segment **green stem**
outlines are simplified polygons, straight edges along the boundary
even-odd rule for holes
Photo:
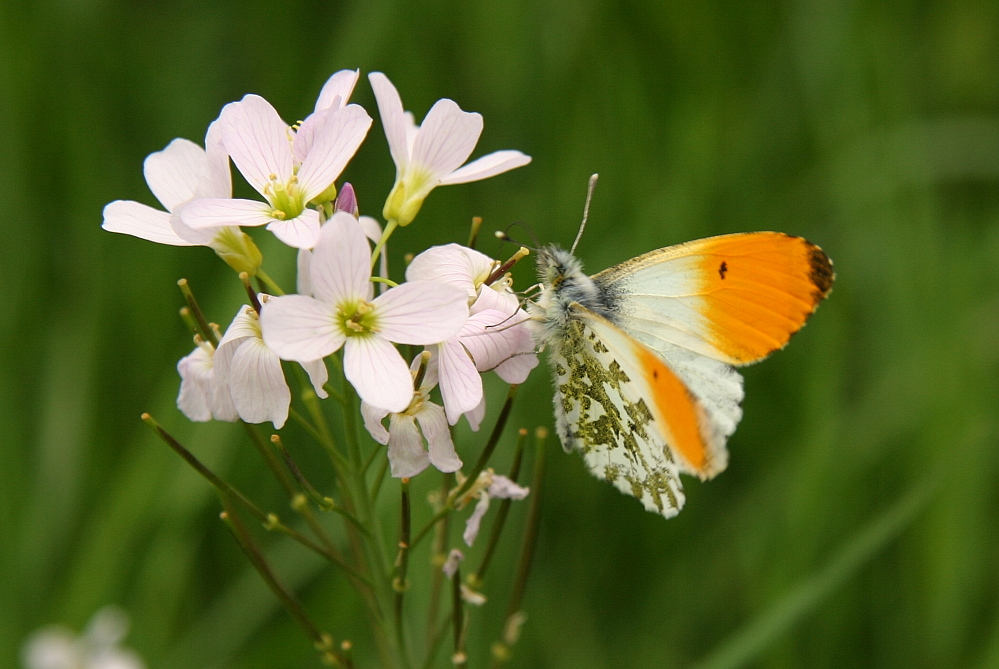
[[[315,647],[325,662],[339,666],[345,666],[344,659],[335,645],[331,636],[321,631],[301,604],[279,580],[240,520],[231,499],[224,494],[220,495],[225,511],[221,517],[231,531],[237,543],[268,586],[313,642]]]
[[[467,657],[464,651],[464,645],[465,631],[463,623],[464,619],[463,608],[463,600],[461,594],[461,582],[460,567],[456,567],[454,575],[452,579],[453,631],[454,649],[453,662],[454,666],[459,668],[467,666]]]
[[[285,293],[275,281],[261,268],[257,268],[256,272],[256,276],[269,290],[273,294],[279,296],[285,295]]]
[[[214,330],[210,327],[193,294],[186,279],[180,279],[178,284],[198,327],[203,340],[211,344],[213,348],[218,348],[218,339],[215,334]]]
[[[434,625],[437,621],[444,578],[442,568],[447,558],[446,550],[450,527],[450,516],[446,516],[442,522],[435,525],[435,530],[434,544],[431,551],[433,569],[430,596],[427,619],[428,629],[427,628],[428,637],[432,635]],[[442,478],[441,486],[437,496],[437,505],[446,503],[448,493],[454,484],[454,473],[445,473]]]
[[[450,501],[460,499],[471,487],[477,480],[479,475],[485,468],[501,437],[506,425],[519,386],[515,384],[510,386],[507,397],[498,417],[493,430],[474,468],[459,488],[450,497]]]
[[[387,224],[382,234],[373,251],[371,261],[371,266],[372,270],[376,265],[378,258],[389,238],[398,226],[397,222],[393,219],[387,222]]]
[[[401,500],[400,529],[398,547],[398,554],[396,560],[396,573],[392,584],[395,591],[395,618],[397,642],[404,658],[408,658],[406,647],[404,616],[404,597],[409,585],[407,579],[411,525],[411,510],[409,488],[410,482],[408,478],[401,478]]]

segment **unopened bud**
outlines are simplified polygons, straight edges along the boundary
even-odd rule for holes
[[[221,227],[219,232],[208,244],[216,253],[219,257],[237,272],[245,272],[251,277],[255,275],[263,260],[262,255],[250,236],[243,232],[238,227],[232,226]]]
[[[353,186],[348,182],[343,184],[340,190],[339,195],[336,200],[335,209],[338,211],[343,211],[349,213],[357,219],[359,216],[359,208],[355,192]]]

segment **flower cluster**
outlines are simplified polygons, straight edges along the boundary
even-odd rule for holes
[[[483,179],[529,163],[530,157],[518,151],[497,151],[466,164],[483,129],[482,116],[461,110],[452,100],[438,100],[419,127],[405,109],[395,88],[381,72],[369,75],[396,170],[396,181],[383,206],[384,227],[360,212],[353,186],[336,183],[370,131],[372,119],[360,105],[349,103],[360,73],[347,70],[335,73],[324,85],[313,112],[300,122],[288,125],[265,99],[253,94],[225,106],[207,133],[204,148],[180,138],[145,160],[145,180],[166,211],[130,201],[114,201],[104,209],[104,229],[176,246],[209,246],[236,271],[258,279],[268,291],[251,294],[251,304],[241,307],[224,333],[212,327],[195,335],[195,349],[177,364],[181,379],[178,407],[191,420],[270,422],[278,429],[288,420],[291,395],[282,360],[302,366],[319,398],[328,397],[328,357],[339,367],[362,401],[363,422],[374,439],[387,446],[393,477],[411,477],[431,464],[443,472],[457,471],[462,465],[448,430],[464,415],[476,431],[486,410],[481,375],[493,371],[507,383],[520,384],[537,362],[523,310],[500,263],[473,249],[453,244],[431,248],[415,257],[399,285],[388,278],[384,246],[394,230],[411,223],[434,187]],[[263,256],[243,227],[265,227],[298,253],[297,294],[284,294],[262,268]],[[230,161],[261,197],[257,200],[232,198]],[[398,345],[424,349],[408,362]],[[431,398],[438,387],[442,407]]]

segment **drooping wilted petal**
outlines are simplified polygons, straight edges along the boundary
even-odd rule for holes
[[[416,418],[428,444],[429,460],[438,470],[447,473],[456,471],[462,467],[462,462],[456,453],[444,411],[441,407],[430,402],[424,402],[416,414]]]
[[[104,207],[102,228],[111,232],[126,234],[157,243],[178,246],[190,246],[198,245],[179,236],[171,224],[171,215],[138,202],[118,200],[110,203]]]
[[[456,334],[466,320],[468,312],[465,292],[451,285],[417,281],[408,282],[387,291],[375,299],[374,303],[381,335],[392,341],[405,344],[426,345],[444,341]]]
[[[288,126],[269,102],[257,95],[247,95],[239,102],[227,104],[223,109],[219,119],[225,148],[244,177],[262,195],[267,196],[266,190],[274,176],[283,185],[293,176],[294,167]]]
[[[499,498],[521,500],[527,497],[531,489],[520,486],[506,476],[494,474],[490,485],[488,489],[488,494],[494,498]]]
[[[144,161],[143,170],[145,179],[150,189],[167,210],[171,211],[178,205],[192,198],[202,179],[207,176],[207,160],[205,150],[193,142],[180,138],[173,140],[161,151],[150,154]]]
[[[364,426],[375,441],[383,445],[388,444],[390,435],[388,430],[384,426],[382,422],[389,412],[362,401],[361,406],[361,412]]]
[[[188,419],[197,422],[205,422],[212,419],[211,404],[211,397],[214,390],[212,384],[213,368],[210,354],[198,346],[193,352],[179,361],[177,366],[178,372],[181,377],[181,384],[177,402],[177,406]]]
[[[482,492],[473,512],[466,521],[466,527],[463,535],[463,539],[470,548],[477,537],[482,519],[489,508],[490,499],[489,494]]]
[[[336,316],[330,305],[307,296],[299,295],[271,297],[264,306],[260,315],[260,324],[264,342],[282,359],[303,362],[310,362],[323,358],[339,349],[344,343],[345,337],[336,321]]]
[[[376,407],[392,412],[402,412],[407,408],[413,398],[413,380],[406,363],[401,355],[389,341],[377,336],[347,338],[344,353],[344,374],[356,390],[361,399]]]
[[[369,300],[372,294],[370,277],[371,250],[357,221],[347,212],[338,212],[322,227],[310,261],[311,287],[317,298],[332,303],[354,300]]]
[[[388,455],[392,477],[399,478],[412,477],[423,471],[429,464],[428,456],[422,445],[422,439],[418,430],[413,416],[395,413],[391,416],[390,423],[388,445]]]
[[[442,569],[449,579],[454,579],[460,564],[464,559],[463,553],[457,549],[452,549]]]
[[[474,161],[457,169],[440,180],[440,185],[451,185],[476,181],[491,177],[530,163],[531,157],[516,150],[503,150],[482,156]]]
[[[311,362],[305,362],[301,363],[310,378],[310,381],[318,397],[326,399],[329,395],[324,386],[330,377],[324,359],[319,359]]]

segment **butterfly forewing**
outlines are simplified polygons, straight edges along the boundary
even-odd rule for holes
[[[801,238],[772,232],[725,235],[690,242],[650,252],[593,276],[599,289],[615,296],[619,315],[615,321],[654,348],[676,346],[735,365],[752,363],[783,347],[828,293],[834,277],[830,260],[818,247]]]

